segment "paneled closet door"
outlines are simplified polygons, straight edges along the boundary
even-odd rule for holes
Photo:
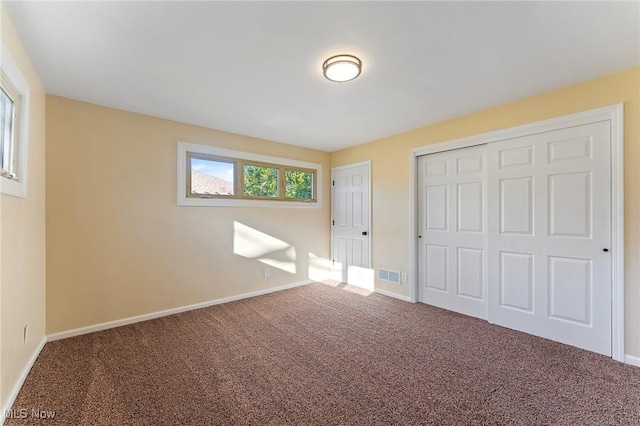
[[[419,301],[482,319],[487,319],[486,220],[486,144],[474,147],[460,149],[422,156],[418,159],[419,187],[418,200],[419,254]]]
[[[611,254],[610,123],[605,121],[488,144],[488,173],[489,321],[497,324],[611,356]]]
[[[332,170],[332,247],[333,271],[340,271],[340,280],[353,285],[367,288],[371,284],[366,273],[370,267],[370,239],[369,235],[370,227],[369,221],[370,213],[369,191],[370,171],[370,164],[360,164],[356,165],[340,167]]]

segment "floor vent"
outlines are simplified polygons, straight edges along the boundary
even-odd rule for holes
[[[396,284],[400,284],[400,272],[391,270],[385,269],[380,268],[379,271],[378,278],[381,280],[389,282]]]

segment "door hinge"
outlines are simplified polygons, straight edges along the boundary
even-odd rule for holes
[[[332,225],[335,225],[335,220],[332,220]]]
[[[332,186],[335,186],[335,180],[332,181]]]

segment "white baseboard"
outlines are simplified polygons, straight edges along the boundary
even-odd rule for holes
[[[640,367],[640,357],[637,357],[629,355],[625,355],[624,359],[624,363],[630,365],[638,367]]]
[[[9,394],[4,407],[2,407],[2,412],[0,416],[0,424],[3,424],[9,411],[13,405],[32,367],[47,341],[45,336],[43,337],[36,347],[34,351],[11,390]]]
[[[243,299],[280,291],[310,284],[316,281],[309,280],[266,289],[242,294],[225,298],[212,300],[195,304],[155,312],[94,325],[51,334],[46,337],[48,342],[77,336],[99,331],[163,317],[192,310],[199,309]]]
[[[410,296],[406,296],[385,290],[375,288],[375,292],[385,296],[394,298],[407,302],[411,302]]]

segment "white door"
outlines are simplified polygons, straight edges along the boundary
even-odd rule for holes
[[[489,320],[497,324],[611,356],[611,260],[609,251],[611,240],[610,122],[604,121],[488,144],[489,288]]]
[[[373,290],[373,274],[370,269],[370,199],[369,195],[370,175],[370,163],[360,163],[356,165],[345,166],[332,169],[332,268],[335,273],[336,278],[344,282]]]
[[[486,144],[475,147],[454,150],[418,157],[419,242],[418,246],[419,264],[419,301],[476,317],[487,318],[486,225],[485,203],[486,181]]]

